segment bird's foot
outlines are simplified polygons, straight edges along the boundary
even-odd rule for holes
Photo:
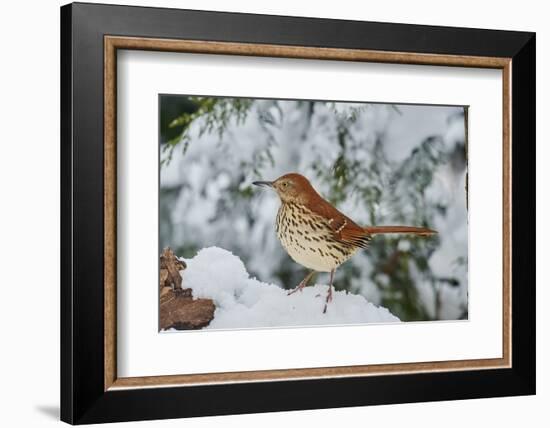
[[[314,275],[314,271],[311,271],[299,284],[296,288],[288,292],[287,295],[289,295],[293,294],[298,291],[301,291],[307,284],[310,278]]]
[[[289,296],[293,294],[298,291],[302,291],[302,290],[306,285],[306,284],[302,282],[295,288],[291,290],[287,293],[287,296]]]
[[[326,313],[327,309],[329,303],[332,302],[332,286],[329,286],[329,291],[328,291],[324,307],[323,312],[324,313]]]

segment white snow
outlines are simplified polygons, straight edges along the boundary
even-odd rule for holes
[[[456,319],[468,306],[468,217],[465,198],[466,168],[455,169],[449,157],[433,170],[433,180],[425,191],[423,203],[426,207],[412,205],[417,193],[410,185],[415,179],[407,175],[394,184],[389,181],[396,169],[430,136],[435,137],[446,153],[451,153],[456,143],[464,141],[464,120],[459,116],[463,107],[437,106],[331,103],[316,103],[310,117],[307,103],[288,101],[256,100],[244,123],[231,122],[222,138],[216,132],[200,134],[201,122],[194,123],[190,130],[191,142],[184,156],[181,145],[174,150],[172,161],[161,168],[161,189],[173,191],[169,197],[161,197],[161,211],[166,217],[161,224],[161,245],[178,249],[187,246],[185,255],[194,255],[195,249],[216,246],[230,250],[244,261],[248,272],[270,283],[280,283],[281,272],[296,279],[302,269],[288,257],[277,238],[274,227],[279,201],[275,194],[251,187],[251,181],[273,179],[284,173],[296,171],[306,175],[322,195],[329,195],[331,180],[327,180],[338,157],[343,154],[349,163],[354,162],[358,165],[351,184],[346,187],[347,197],[337,207],[360,224],[416,224],[425,219],[419,214],[426,214],[429,225],[438,231],[439,244],[428,259],[429,273],[438,277],[453,278],[459,282],[454,286],[444,282],[435,285],[422,271],[410,270],[419,299],[414,303],[438,319]],[[391,290],[386,284],[388,278],[378,277],[379,282],[373,281],[372,273],[379,268],[372,247],[358,253],[345,264],[340,272],[340,284],[376,304],[381,303]],[[354,116],[356,121],[344,124],[349,134],[344,151],[339,148],[337,132],[341,119]],[[380,189],[382,197],[370,207],[360,191],[364,186]],[[398,248],[400,252],[415,254],[420,244],[403,235]],[[371,166],[378,141],[387,160],[376,163],[378,171],[373,172]],[[259,118],[268,113],[274,117],[273,124],[261,124]],[[237,191],[251,191],[252,197],[234,196]],[[274,162],[263,160],[267,152],[271,153]],[[434,310],[436,299],[440,304],[439,312]],[[433,209],[436,204],[444,206],[442,211]],[[328,281],[327,276],[319,276],[319,281]]]
[[[193,259],[185,259],[188,268],[181,272],[184,288],[192,288],[194,298],[211,298],[216,306],[214,317],[207,329],[226,329],[295,326],[349,324],[398,322],[400,320],[385,308],[376,306],[360,295],[348,294],[342,291],[333,292],[333,301],[328,305],[327,312],[323,314],[323,309],[328,286],[323,284],[310,285],[301,291],[289,296],[286,290],[276,285],[262,282],[249,276],[242,261],[230,252],[218,247],[211,247],[200,250]]]

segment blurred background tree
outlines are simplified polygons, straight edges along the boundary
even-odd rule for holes
[[[403,320],[465,319],[468,315],[466,173],[466,107],[351,103],[162,95],[160,105],[161,186],[160,191],[160,247],[171,246],[179,256],[193,257],[200,248],[218,246],[231,251],[242,259],[251,275],[286,288],[294,288],[306,273],[288,257],[276,239],[274,223],[279,201],[275,194],[252,188],[251,182],[258,179],[273,179],[287,172],[298,172],[307,176],[322,195],[359,223],[366,225],[402,224],[432,227],[440,231],[436,237],[427,239],[404,236],[380,236],[373,240],[369,249],[360,252],[337,271],[335,287],[366,296],[368,300],[386,307]],[[326,278],[317,278],[317,282],[327,282]]]

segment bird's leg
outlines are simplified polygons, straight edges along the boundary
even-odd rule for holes
[[[300,291],[305,287],[312,276],[315,272],[315,271],[311,270],[308,274],[299,284],[297,287],[287,293],[287,295],[290,295],[296,292],[296,291]]]
[[[323,311],[323,313],[326,313],[328,302],[329,304],[332,300],[332,286],[335,270],[334,268],[330,273],[330,278],[329,287],[326,299],[325,305]]]

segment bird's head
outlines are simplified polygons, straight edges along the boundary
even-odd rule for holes
[[[306,203],[311,193],[316,194],[316,193],[312,186],[306,177],[296,173],[290,173],[282,176],[273,181],[256,181],[251,184],[259,186],[271,188],[276,191],[278,195],[283,202]]]

